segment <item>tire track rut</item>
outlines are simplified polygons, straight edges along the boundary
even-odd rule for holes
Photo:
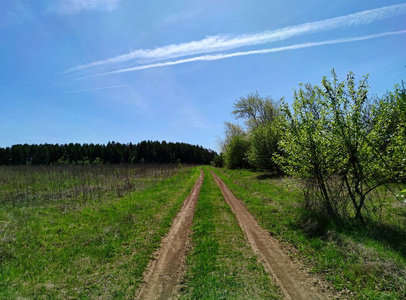
[[[218,175],[210,171],[216,183],[220,189],[226,201],[230,206],[236,217],[240,226],[243,230],[247,237],[250,245],[254,251],[258,255],[266,270],[273,278],[283,294],[285,299],[304,300],[334,299],[335,297],[325,291],[321,291],[318,286],[313,282],[320,282],[320,279],[315,280],[308,274],[283,251],[278,241],[269,234],[266,230],[262,228],[254,218],[247,210],[244,204],[234,196],[230,190],[223,182]]]
[[[160,248],[155,255],[155,259],[151,261],[144,276],[144,280],[135,299],[171,299],[175,298],[178,292],[178,283],[183,275],[182,268],[185,259],[189,234],[193,219],[196,204],[203,181],[204,175],[202,170],[200,176],[196,182],[190,194],[184,202],[182,207],[176,217],[168,234],[163,240]]]

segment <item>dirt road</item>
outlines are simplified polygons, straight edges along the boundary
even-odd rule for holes
[[[252,248],[257,254],[268,272],[270,273],[281,290],[285,299],[303,300],[322,299],[334,299],[334,296],[325,293],[326,291],[321,292],[313,282],[318,282],[319,280],[311,277],[298,266],[282,249],[277,240],[270,236],[268,232],[262,228],[254,218],[247,210],[245,206],[241,201],[237,199],[223,182],[217,175],[211,172],[226,201],[231,207],[241,227],[245,233]]]
[[[149,265],[142,284],[136,297],[138,299],[173,299],[177,293],[177,284],[180,280],[182,276],[182,266],[185,258],[188,238],[193,219],[194,212],[196,204],[203,181],[204,175],[202,170],[200,176],[195,184],[189,196],[184,202],[183,206],[175,219],[171,228],[168,234],[163,240],[160,250],[156,253],[155,258]]]

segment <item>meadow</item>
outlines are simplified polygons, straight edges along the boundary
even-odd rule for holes
[[[19,166],[0,167],[0,299],[32,298],[37,299],[133,299],[143,279],[144,272],[200,174],[200,167],[173,165],[66,165],[62,166]],[[365,225],[349,220],[333,220],[313,214],[303,208],[304,199],[301,182],[297,179],[241,169],[237,170],[209,167],[204,167],[205,177],[196,207],[189,248],[185,262],[185,274],[180,286],[179,299],[280,299],[281,295],[248,243],[233,213],[224,200],[209,171],[215,171],[236,196],[243,201],[250,212],[266,230],[279,241],[292,258],[303,263],[309,272],[328,280],[337,293],[351,299],[406,299],[406,206],[388,190],[380,189],[384,208],[380,215],[372,215]]]
[[[174,165],[90,165],[86,166],[36,166],[0,167],[0,299],[27,298],[34,299],[58,299],[133,298],[137,287],[142,279],[142,274],[164,234],[168,231],[173,219],[190,191],[200,172],[198,168],[186,167],[178,167]]]

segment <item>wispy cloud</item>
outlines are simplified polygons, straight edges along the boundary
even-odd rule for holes
[[[179,114],[179,118],[174,122],[177,122],[183,124],[187,124],[195,128],[200,129],[211,129],[211,127],[209,124],[205,115],[198,111],[194,108],[183,108],[177,113]]]
[[[0,28],[5,27],[11,25],[18,24],[31,19],[35,16],[32,7],[28,4],[21,0],[11,0],[5,1],[1,4],[0,15]]]
[[[125,85],[118,85],[103,87],[87,89],[77,90],[65,92],[61,93],[63,94],[67,94],[76,93],[92,91],[108,89],[118,88],[123,87],[128,87],[128,84],[123,84]]]
[[[52,3],[51,11],[63,14],[72,14],[77,13],[83,10],[102,10],[109,11],[114,10],[117,6],[119,0],[57,0]]]
[[[258,45],[287,39],[298,36],[342,28],[369,24],[378,21],[406,13],[406,4],[399,4],[360,12],[339,17],[282,28],[277,30],[264,32],[256,34],[247,34],[235,36],[224,35],[210,36],[201,40],[178,44],[169,45],[152,49],[138,49],[125,54],[114,57],[77,66],[66,70],[64,73],[69,73],[73,72],[101,66],[109,67],[124,63],[131,61],[142,63],[170,59],[174,58],[228,50],[246,46]]]
[[[406,30],[399,31],[394,31],[377,34],[358,37],[351,38],[347,38],[323,41],[319,42],[305,43],[301,44],[297,44],[289,46],[265,49],[258,50],[244,51],[224,54],[206,55],[193,57],[179,60],[138,66],[129,68],[125,68],[108,72],[101,73],[77,78],[77,79],[81,79],[105,75],[114,74],[137,71],[142,70],[154,68],[163,67],[188,63],[200,61],[212,61],[236,57],[243,56],[262,54],[266,54],[285,51],[328,45],[354,42],[388,36],[398,35],[402,34],[406,34]]]

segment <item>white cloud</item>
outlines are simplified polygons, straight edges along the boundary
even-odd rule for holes
[[[97,74],[78,78],[76,79],[81,79],[111,74],[115,74],[142,70],[154,68],[163,67],[181,64],[194,62],[201,61],[212,61],[236,57],[260,54],[266,54],[285,51],[290,50],[294,50],[327,45],[353,42],[388,36],[403,34],[406,34],[406,30],[402,30],[400,31],[396,31],[352,38],[347,38],[331,40],[319,42],[305,43],[301,44],[297,44],[289,46],[265,49],[258,50],[246,51],[223,54],[206,55],[193,57],[179,60],[159,63],[150,64],[116,70]]]
[[[66,14],[72,14],[77,13],[83,10],[102,10],[109,11],[114,10],[117,6],[119,0],[59,0],[54,2],[51,10],[59,13]]]
[[[378,21],[406,13],[406,4],[400,4],[398,5],[388,6],[376,9],[364,11],[339,17],[287,27],[281,29],[254,34],[248,34],[236,36],[223,35],[209,36],[204,39],[185,43],[169,45],[152,49],[139,49],[125,54],[110,58],[81,65],[68,69],[63,73],[68,73],[100,66],[113,66],[122,63],[133,61],[140,63],[149,62],[213,52],[229,50],[245,46],[250,46],[263,44],[291,38],[297,36],[342,28],[369,24]]]

